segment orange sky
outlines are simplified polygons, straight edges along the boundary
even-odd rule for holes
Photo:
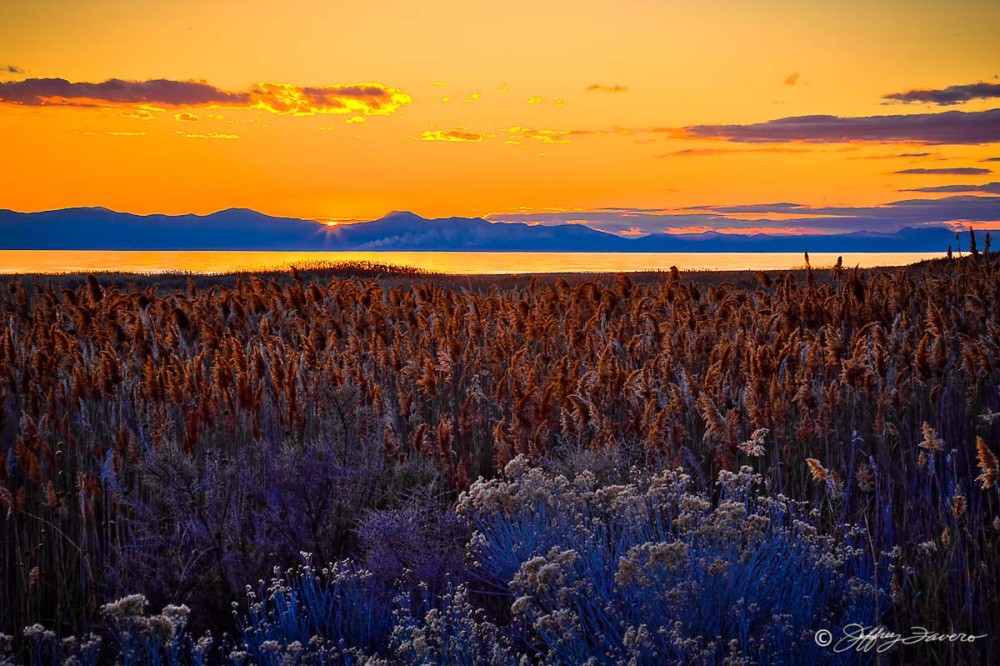
[[[662,0],[545,2],[332,2],[321,0],[174,2],[35,0],[0,4],[0,208],[28,211],[98,205],[138,213],[204,213],[235,206],[295,217],[369,219],[394,209],[412,210],[427,217],[634,207],[657,208],[790,201],[812,206],[866,206],[908,197],[900,189],[1000,180],[991,174],[894,174],[911,168],[999,168],[997,140],[973,142],[904,140],[768,141],[693,138],[680,128],[705,125],[747,125],[792,116],[826,114],[847,117],[987,111],[1000,106],[1000,98],[981,97],[956,105],[887,103],[888,93],[997,81],[1000,70],[1000,3],[880,2],[669,2]],[[224,103],[134,103],[101,97],[31,98],[16,82],[59,78],[71,84],[150,80],[195,81],[231,97]],[[373,84],[382,96],[376,108],[356,84]]]

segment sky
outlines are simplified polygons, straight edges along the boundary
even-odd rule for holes
[[[1000,218],[1000,2],[850,0],[838,2],[616,0],[478,2],[474,1],[186,0],[0,0],[0,207],[24,212],[94,205],[135,213],[202,214],[233,207],[333,223],[376,219],[391,210],[411,210],[425,217],[464,216],[545,224],[580,223],[622,235],[715,229],[726,232],[807,233],[897,229],[904,224],[996,225]]]

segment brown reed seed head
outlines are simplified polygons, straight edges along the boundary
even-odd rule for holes
[[[1000,471],[997,457],[986,445],[981,436],[977,436],[977,449],[978,465],[981,473],[977,479],[982,485],[983,489],[993,488],[1000,476]]]

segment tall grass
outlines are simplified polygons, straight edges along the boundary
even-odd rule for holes
[[[550,470],[591,466],[602,480],[629,483],[627,467],[684,470],[717,508],[716,479],[747,464],[760,479],[759,496],[811,502],[819,535],[842,535],[850,524],[863,526],[866,558],[857,559],[858,570],[876,571],[877,553],[897,552],[897,567],[880,588],[890,596],[881,616],[898,628],[916,624],[991,634],[1000,632],[1000,567],[990,555],[1000,547],[996,454],[1000,449],[1000,324],[996,308],[1000,273],[994,253],[907,269],[762,274],[724,281],[673,274],[640,278],[550,278],[489,284],[423,275],[356,278],[310,274],[189,280],[186,287],[163,289],[151,283],[3,278],[0,299],[0,576],[0,629],[26,645],[22,630],[38,622],[61,637],[105,626],[101,606],[140,591],[157,607],[188,603],[200,628],[234,632],[228,606],[249,580],[268,579],[273,566],[290,567],[304,550],[323,562],[364,555],[374,531],[363,528],[370,509],[404,511],[413,497],[438,498],[445,506],[481,478],[490,479],[519,455]],[[425,565],[437,594],[454,572],[453,590],[468,581],[473,601],[485,582],[408,557],[382,571]],[[449,558],[463,529],[441,526],[443,539],[426,545]],[[771,540],[781,560],[804,556],[800,537]],[[587,576],[611,576],[585,557]],[[493,593],[509,593],[493,575]]]

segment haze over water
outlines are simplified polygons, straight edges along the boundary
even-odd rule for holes
[[[282,269],[292,265],[302,266],[322,262],[369,262],[413,267],[435,272],[457,274],[494,274],[658,271],[675,266],[682,270],[781,270],[804,267],[803,253],[549,253],[527,252],[260,252],[192,251],[178,252],[156,251],[61,251],[13,250],[0,252],[0,274],[100,272],[104,271],[152,274],[183,272],[204,274]],[[841,255],[846,267],[903,266],[927,259],[943,257],[944,253],[815,253],[810,255],[811,264],[816,268],[833,266]]]

